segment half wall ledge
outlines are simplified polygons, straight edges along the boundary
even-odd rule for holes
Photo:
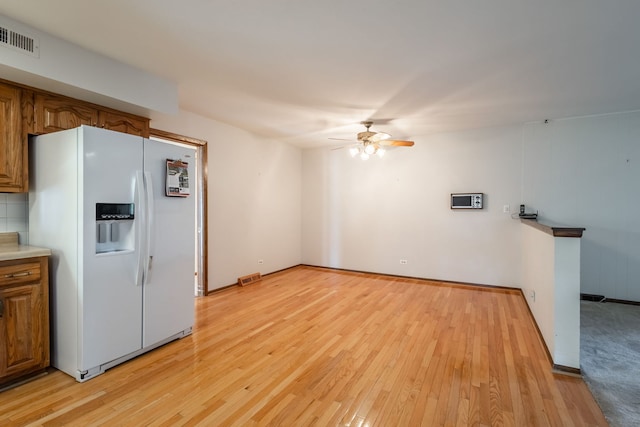
[[[543,223],[530,219],[521,219],[522,224],[527,226],[522,229],[522,291],[548,351],[554,370],[576,373],[580,372],[580,255],[581,238],[585,229],[581,227],[568,227],[548,222]]]
[[[555,225],[550,223],[541,223],[534,219],[521,219],[521,223],[528,225],[555,237],[566,237],[581,238],[585,229],[581,227],[568,227],[559,225]]]

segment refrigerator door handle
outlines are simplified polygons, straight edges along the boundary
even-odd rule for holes
[[[136,269],[136,285],[140,287],[143,283],[144,277],[144,261],[146,258],[146,245],[143,243],[146,242],[146,223],[145,218],[146,202],[144,184],[144,179],[142,171],[136,171],[136,198],[138,201],[138,206],[136,214],[135,212],[136,221],[139,225],[138,228],[136,245],[138,249],[138,257]]]
[[[145,284],[149,284],[152,266],[153,255],[154,225],[154,193],[151,173],[147,171],[144,171],[145,184],[146,188],[146,240],[145,267]]]

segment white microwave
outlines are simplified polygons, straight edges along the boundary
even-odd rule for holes
[[[451,193],[451,209],[483,209],[483,193]]]

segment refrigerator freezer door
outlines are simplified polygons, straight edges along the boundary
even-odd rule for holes
[[[84,263],[80,263],[82,282],[78,301],[81,305],[79,370],[90,369],[141,349],[142,343],[142,286],[137,281],[137,267],[139,255],[139,235],[142,218],[136,210],[139,204],[139,197],[136,184],[136,171],[140,171],[143,161],[143,138],[90,127],[81,127],[80,139],[82,157],[81,176],[79,182],[82,201],[84,222],[83,237],[79,243]],[[96,203],[134,203],[134,219],[117,223],[119,230],[117,234],[110,233],[106,238],[118,238],[123,242],[119,251],[96,254]]]
[[[81,258],[78,248],[78,242],[82,228],[81,223],[82,207],[78,199],[78,128],[39,136],[32,139],[29,146],[30,162],[29,223],[29,244],[50,248],[53,252],[50,260],[51,342],[51,362],[53,366],[73,376],[78,368],[78,351],[79,311],[81,306],[78,302],[79,273]]]
[[[143,348],[151,346],[169,337],[192,327],[194,320],[195,254],[196,250],[195,231],[195,197],[193,193],[187,197],[169,197],[165,196],[166,180],[166,159],[180,159],[188,163],[188,173],[193,183],[195,179],[195,149],[151,140],[145,140],[144,157],[145,175],[150,176],[153,202],[148,204],[154,208],[149,218],[150,230],[149,270],[143,289]]]

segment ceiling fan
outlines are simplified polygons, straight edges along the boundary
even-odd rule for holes
[[[358,154],[362,160],[366,160],[372,155],[376,154],[380,157],[382,157],[386,151],[384,147],[395,146],[400,146],[409,147],[414,145],[414,141],[400,140],[391,139],[389,134],[382,132],[374,132],[369,129],[373,125],[373,121],[364,121],[360,123],[365,126],[366,130],[357,134],[357,138],[358,144],[350,148],[349,151],[353,158]],[[339,138],[330,138],[334,140]]]

